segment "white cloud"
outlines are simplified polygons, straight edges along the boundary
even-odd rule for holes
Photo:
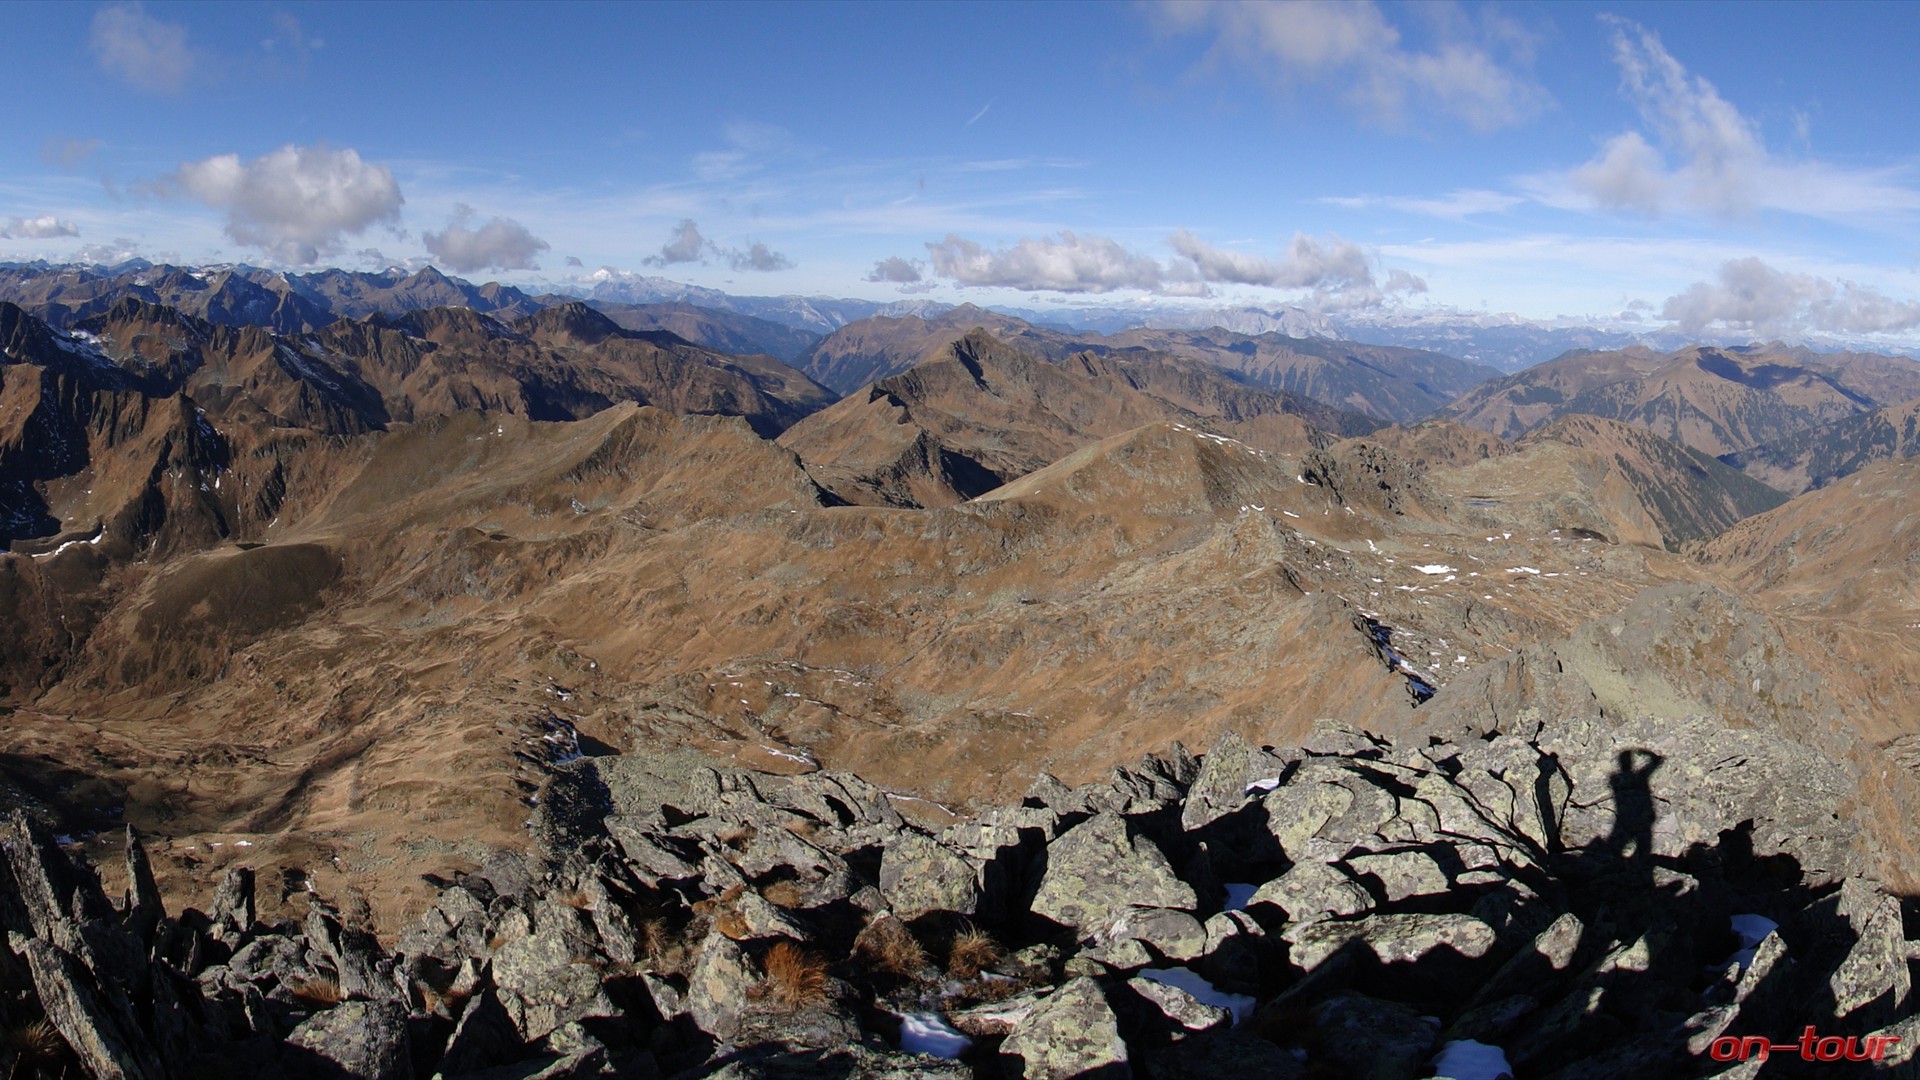
[[[1781,272],[1754,256],[1731,260],[1721,266],[1716,280],[1696,283],[1665,301],[1660,315],[1684,331],[1695,332],[1716,324],[1732,329],[1771,333],[1792,330],[1838,333],[1887,333],[1920,328],[1920,302],[1895,300],[1869,286],[1804,274]]]
[[[194,68],[194,58],[187,42],[187,29],[179,24],[164,22],[146,14],[138,0],[109,5],[96,12],[91,22],[90,45],[97,65],[136,88],[155,93],[176,93],[184,87]]]
[[[1896,170],[1847,168],[1812,160],[1786,161],[1769,152],[1757,127],[1703,77],[1692,74],[1668,52],[1657,35],[1638,24],[1613,16],[1603,16],[1611,26],[1614,60],[1622,75],[1622,88],[1640,115],[1642,130],[1629,130],[1611,137],[1593,159],[1571,170],[1526,181],[1536,198],[1559,207],[1633,211],[1652,215],[1682,211],[1729,218],[1765,208],[1832,219],[1920,210],[1920,193],[1905,185]]]
[[[683,219],[675,227],[658,254],[642,260],[645,265],[659,267],[690,263],[707,264],[710,256],[719,258],[736,271],[770,272],[791,269],[795,264],[786,256],[769,248],[765,243],[755,242],[743,249],[723,248],[706,237],[693,219]]]
[[[467,225],[475,215],[474,209],[464,204],[456,204],[453,218],[441,233],[424,232],[421,237],[425,247],[436,259],[457,272],[472,272],[484,270],[534,270],[540,268],[534,260],[540,252],[550,250],[550,245],[532,234],[526,227],[510,219],[496,216],[475,230]]]
[[[876,261],[874,267],[864,280],[877,283],[897,283],[904,284],[921,282],[923,278],[921,268],[923,264],[918,260],[911,261],[895,256]]]
[[[1336,86],[1350,102],[1374,120],[1391,125],[1404,124],[1412,113],[1432,111],[1459,119],[1477,130],[1489,131],[1518,124],[1534,116],[1550,102],[1548,95],[1523,69],[1530,60],[1530,36],[1516,24],[1490,13],[1471,21],[1454,9],[1436,5],[1421,9],[1433,38],[1429,49],[1409,48],[1380,7],[1368,0],[1297,0],[1281,3],[1245,3],[1228,0],[1162,0],[1156,8],[1162,22],[1180,31],[1215,33],[1210,58],[1241,63],[1285,85],[1320,83]]]
[[[1275,260],[1219,248],[1205,243],[1185,230],[1179,230],[1168,241],[1180,255],[1193,262],[1202,280],[1292,289],[1305,288],[1341,290],[1372,285],[1372,275],[1366,255],[1359,246],[1330,234],[1321,240],[1296,232],[1285,259]]]
[[[109,242],[85,245],[75,251],[69,261],[82,264],[113,266],[143,256],[135,240],[119,236]],[[152,261],[169,261],[163,257]]]
[[[1129,289],[1160,291],[1166,272],[1152,257],[1130,252],[1111,238],[1079,235],[1064,230],[1056,237],[1024,238],[1010,248],[992,251],[973,241],[949,233],[944,241],[926,244],[934,272],[965,286],[1003,287],[1024,291],[1052,291],[1074,293],[1102,293]]]
[[[324,145],[301,147],[289,145],[244,164],[234,153],[182,165],[171,179],[171,186],[228,214],[226,234],[240,244],[258,247],[283,262],[305,265],[337,250],[342,237],[359,234],[377,223],[397,223],[404,199],[388,166],[364,162],[353,149],[332,150]]]
[[[76,237],[80,235],[77,226],[69,221],[59,219],[52,215],[45,215],[33,218],[22,218],[0,219],[0,239],[48,239],[64,237]]]
[[[733,250],[726,253],[729,264],[736,271],[772,272],[794,268],[794,263],[785,255],[771,250],[765,243],[754,242],[746,250]]]
[[[642,261],[649,266],[661,266],[704,261],[707,252],[711,246],[701,233],[696,223],[690,219],[683,219],[675,228],[667,241],[662,245],[659,255],[648,257]]]

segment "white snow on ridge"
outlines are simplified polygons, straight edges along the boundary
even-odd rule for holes
[[[1441,564],[1416,565],[1412,568],[1426,575],[1437,575],[1455,573],[1457,568]]]

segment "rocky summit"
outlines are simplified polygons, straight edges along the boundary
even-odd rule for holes
[[[231,867],[207,910],[165,911],[142,841],[128,829],[122,865],[93,871],[17,811],[0,828],[0,1008],[7,1026],[0,1067],[8,1077],[575,1077],[853,1078],[1320,1077],[1414,1078],[1914,1075],[1920,1038],[1912,974],[1916,912],[1867,875],[1851,828],[1831,811],[1837,766],[1789,739],[1708,724],[1569,722],[1402,742],[1329,722],[1293,749],[1255,747],[1229,734],[1201,758],[1179,745],[1076,788],[1042,773],[1024,799],[928,830],[903,819],[886,792],[846,772],[783,776],[714,767],[691,755],[578,755],[558,765],[537,796],[534,854],[503,853],[437,886],[429,909],[390,940],[373,933],[364,900]],[[297,921],[260,915],[264,892],[304,897]]]

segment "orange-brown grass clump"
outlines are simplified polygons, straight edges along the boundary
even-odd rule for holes
[[[883,915],[870,922],[855,939],[853,955],[872,971],[907,979],[919,978],[930,961],[927,952],[901,920],[890,915]]]
[[[44,1016],[15,1026],[8,1031],[5,1042],[21,1062],[48,1062],[59,1058],[66,1049],[65,1041],[51,1021]]]
[[[764,995],[785,1008],[796,1009],[824,1001],[827,996],[827,964],[823,959],[787,941],[780,941],[773,946],[762,961]]]
[[[781,880],[768,885],[760,891],[764,899],[777,906],[789,909],[800,907],[804,903],[806,894],[797,883],[791,880]]]
[[[990,935],[970,924],[966,924],[954,936],[948,955],[948,973],[962,980],[972,979],[999,962],[1002,956],[1002,949]]]
[[[313,978],[297,980],[289,985],[289,992],[296,1001],[310,1007],[321,1008],[336,1005],[345,1000],[345,994],[337,977],[317,976]]]
[[[554,898],[559,904],[578,910],[591,910],[594,905],[593,897],[583,889],[576,888],[557,893]]]

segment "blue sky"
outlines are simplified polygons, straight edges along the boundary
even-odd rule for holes
[[[1433,307],[1733,331],[1920,337],[1920,147],[1913,5],[1062,4],[211,5],[157,3],[7,5],[0,14],[13,48],[0,82],[11,112],[0,141],[0,259],[116,257],[362,268],[433,263],[464,276],[538,285],[603,273],[654,274],[736,292],[932,298],[1023,305],[1141,301],[1417,311]]]

